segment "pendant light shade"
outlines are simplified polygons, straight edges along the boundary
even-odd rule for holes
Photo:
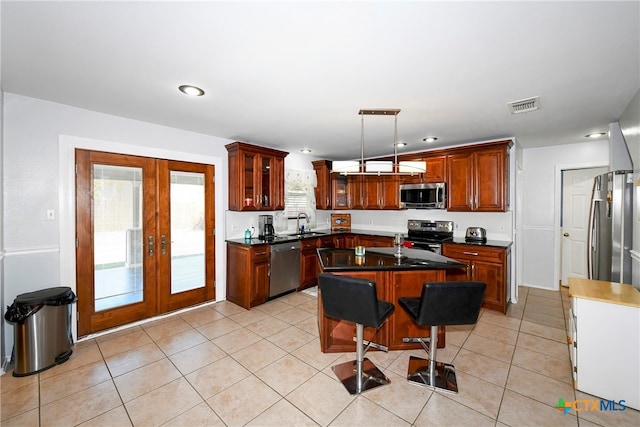
[[[426,162],[420,161],[405,161],[398,163],[397,156],[397,116],[401,110],[399,109],[363,109],[358,112],[361,116],[361,156],[360,161],[333,161],[331,173],[336,173],[346,175],[416,175],[426,172]],[[364,157],[364,115],[394,115],[394,137],[393,141],[394,153],[394,157],[393,161],[370,160],[365,162]]]

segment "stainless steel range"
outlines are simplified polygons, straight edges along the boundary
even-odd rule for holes
[[[441,255],[441,243],[453,240],[453,221],[441,221],[419,220],[408,220],[408,237],[405,245],[412,248],[428,250]]]

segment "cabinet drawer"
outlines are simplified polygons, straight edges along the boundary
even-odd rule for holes
[[[300,243],[301,243],[301,249],[302,251],[309,250],[313,250],[317,248],[317,243],[318,239],[302,239]]]
[[[251,248],[253,258],[268,258],[270,253],[269,245],[261,245],[259,246],[255,246]]]
[[[505,250],[500,248],[476,246],[476,245],[455,244],[445,243],[443,246],[443,254],[448,257],[455,259],[480,259],[483,261],[500,263],[504,263],[504,256]]]

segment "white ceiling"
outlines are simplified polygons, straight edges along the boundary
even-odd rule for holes
[[[402,2],[398,1],[356,2],[248,2],[21,2],[2,1],[2,86],[4,91],[236,140],[297,152],[304,146],[314,151],[311,155],[335,160],[360,157],[360,108],[398,108],[398,139],[410,144],[400,152],[515,136],[524,148],[581,142],[591,131],[606,131],[609,123],[617,120],[640,87],[640,2]],[[392,153],[393,121],[390,117],[365,116],[365,157]],[[540,111],[511,116],[506,102],[540,96]],[[187,83],[199,85],[207,94],[195,99],[178,93],[177,86]],[[428,145],[420,141],[429,134],[439,137],[437,144]]]

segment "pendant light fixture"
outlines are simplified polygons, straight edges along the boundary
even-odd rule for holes
[[[361,153],[360,160],[346,161],[332,161],[332,173],[336,173],[344,175],[417,175],[426,172],[426,162],[422,161],[404,161],[398,162],[397,155],[397,116],[401,110],[399,109],[361,109],[358,114],[361,116]],[[365,162],[364,157],[364,119],[365,115],[373,115],[394,116],[393,157],[393,161],[370,160]]]

